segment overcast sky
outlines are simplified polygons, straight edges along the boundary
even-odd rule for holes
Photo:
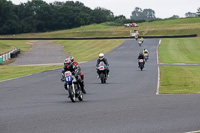
[[[155,11],[155,16],[159,18],[166,18],[170,17],[174,15],[178,15],[180,17],[185,17],[185,13],[190,12],[196,13],[198,8],[200,8],[200,0],[77,0],[83,3],[86,6],[92,9],[96,8],[97,7],[102,7],[107,9],[113,12],[115,16],[122,15],[126,16],[126,18],[130,18],[132,11],[136,8],[134,7],[139,7],[142,9],[147,9],[149,8]],[[11,1],[15,4],[25,3],[29,0],[9,0]],[[44,0],[42,0],[48,2],[46,3],[51,3],[55,1],[57,1],[64,2],[69,0]],[[76,0],[70,0],[71,1],[78,1]]]

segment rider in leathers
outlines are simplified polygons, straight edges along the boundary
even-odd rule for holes
[[[67,71],[73,72],[71,73],[74,75],[81,87],[82,92],[85,94],[86,94],[86,92],[84,88],[84,82],[81,77],[80,74],[80,70],[81,70],[80,66],[77,65],[72,62],[70,58],[66,59],[65,60],[64,65],[64,69],[62,70],[63,76],[61,80],[64,81],[64,73]],[[66,86],[65,87],[66,89]]]
[[[138,60],[143,59],[144,61],[145,58],[143,52],[141,52],[140,54],[139,52]],[[139,66],[139,60],[138,62],[138,68]],[[144,63],[145,65],[145,62]]]
[[[96,66],[97,68],[99,64],[102,60],[107,67],[107,77],[109,77],[109,67],[108,69],[109,65],[107,59],[105,58],[103,53],[100,53],[99,55],[99,59],[98,57]],[[98,77],[99,79],[100,74],[98,68],[97,71]]]

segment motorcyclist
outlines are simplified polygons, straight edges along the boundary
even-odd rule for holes
[[[99,63],[103,61],[104,63],[107,67],[107,77],[109,77],[109,70],[108,66],[109,68],[108,60],[105,58],[103,53],[101,53],[100,52],[99,57],[97,60],[96,68],[98,67]],[[99,78],[100,74],[99,70],[97,69],[97,74],[98,74],[97,78]]]
[[[144,41],[143,36],[142,38],[141,36],[140,40],[143,44]]]
[[[136,35],[135,37],[136,41],[138,39],[138,35]]]
[[[61,79],[63,82],[64,80],[64,73],[67,71],[71,71],[73,75],[74,75],[81,87],[82,92],[85,94],[86,94],[86,92],[84,88],[84,83],[83,78],[84,78],[83,73],[81,77],[81,73],[80,75],[81,72],[81,69],[77,62],[74,63],[74,58],[68,57],[70,58],[65,59],[64,63],[64,67],[62,71],[62,75],[63,75]],[[73,59],[73,63],[72,61]]]
[[[143,54],[146,53],[148,53],[148,50],[146,48],[143,50]]]
[[[138,60],[143,59],[144,61],[145,58],[143,52],[141,52],[140,54],[139,52]],[[138,68],[139,66],[139,60],[138,62]],[[145,62],[144,63],[145,65]]]
[[[72,56],[71,55],[70,59],[72,62],[72,63],[78,67],[79,66],[80,67],[78,62],[74,60],[74,57]],[[84,75],[81,71],[81,70],[80,68],[79,72],[82,80],[84,80]]]

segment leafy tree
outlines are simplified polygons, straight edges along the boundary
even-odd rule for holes
[[[196,17],[198,15],[196,13],[188,12],[186,14],[185,12],[185,17]]]
[[[181,18],[177,15],[172,15],[174,16],[170,17],[171,18]]]
[[[141,8],[137,7],[136,7],[132,13],[131,19],[138,20],[151,20],[156,18],[155,15],[155,11],[151,9],[146,9],[142,10]]]
[[[103,8],[97,7],[99,8],[95,8],[92,12],[91,14],[95,23],[100,23],[108,21],[110,21],[114,20],[114,16],[112,12],[111,11],[104,8]]]
[[[114,20],[126,20],[126,17],[124,15],[121,15],[114,17]]]
[[[14,11],[15,7],[12,3],[12,2],[4,0],[0,0],[0,34],[6,34],[19,33],[20,31],[19,19],[17,15],[16,15]]]
[[[197,10],[197,14],[200,18],[200,8],[198,8]]]

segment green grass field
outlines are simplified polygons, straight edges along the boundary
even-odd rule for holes
[[[161,75],[159,93],[162,94],[183,94],[200,93],[200,74],[199,76],[200,70],[200,66],[160,66]],[[166,39],[162,39],[162,43],[159,47],[159,54],[160,62],[163,63],[183,63],[200,64],[200,59],[199,61],[200,55],[200,38],[196,37],[197,38],[186,38]]]
[[[55,68],[60,68],[63,66],[45,66],[47,65],[39,66],[11,66],[3,65],[5,66],[0,66],[0,81],[1,81],[14,78],[20,77],[31,74],[45,71],[50,70],[57,69]]]
[[[66,52],[70,53],[70,55],[74,56],[77,61],[89,61],[94,59],[98,57],[99,53],[106,53],[113,49],[117,47],[125,41],[121,39],[117,39],[119,40],[80,40],[76,41],[72,40],[68,41],[53,41],[56,43],[60,44],[64,46]]]
[[[159,47],[159,55],[160,63],[187,63],[196,64],[200,64],[200,38],[196,37],[194,38],[176,38],[166,39],[162,39],[162,42],[160,46]]]
[[[6,40],[1,40],[0,43],[0,55],[4,54],[5,53],[9,52],[15,48],[20,49],[21,52],[24,52],[31,48],[31,46],[28,42],[30,41],[24,41],[26,40],[21,41],[20,39],[20,41],[16,40],[14,40],[6,41],[8,40],[4,41]]]
[[[159,94],[195,94],[193,93],[199,94],[200,92],[200,66],[161,66],[160,69],[161,75],[160,79],[160,83]]]
[[[8,37],[15,38],[26,38],[30,37],[35,38],[59,38],[66,37],[75,38],[79,38],[84,37],[82,38],[95,37],[129,37],[130,35],[130,30],[138,30],[140,33],[140,35],[155,36],[165,35],[167,36],[178,35],[199,34],[200,34],[200,17],[195,17],[197,18],[183,18],[177,19],[161,20],[150,22],[138,23],[139,27],[131,28],[126,28],[122,25],[123,26],[109,26],[105,23],[101,24],[95,24],[87,26],[84,26],[77,28],[65,30],[48,32],[42,33],[35,33],[19,34],[14,36],[12,35],[4,36],[0,36],[0,38]]]

